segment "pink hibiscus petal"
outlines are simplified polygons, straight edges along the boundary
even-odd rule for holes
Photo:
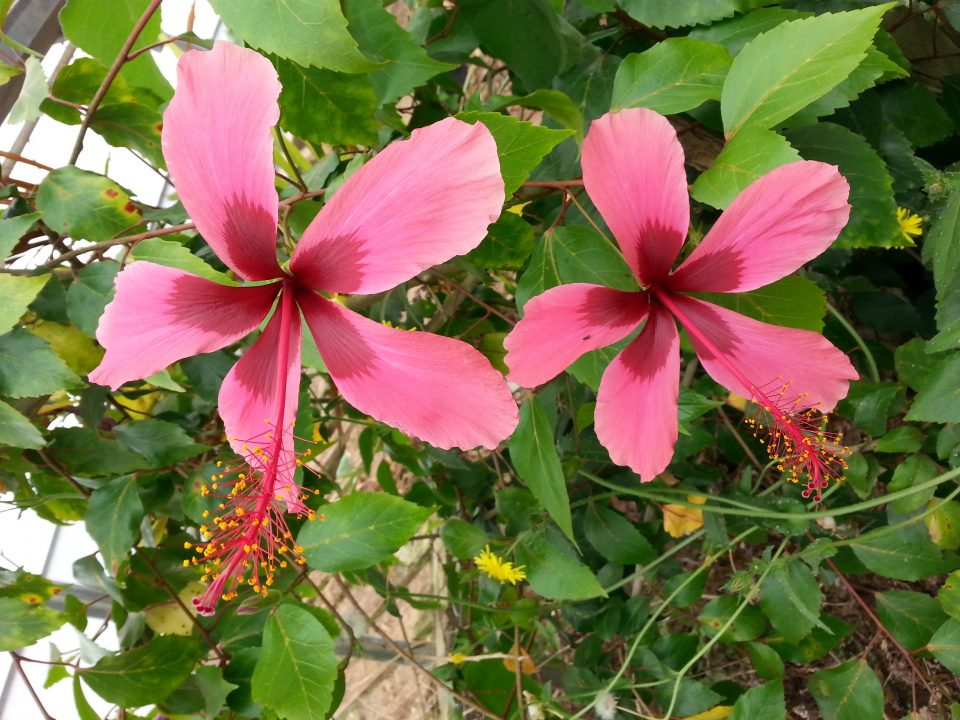
[[[278,428],[282,433],[279,455],[276,494],[282,497],[290,511],[295,512],[304,509],[299,497],[299,489],[293,479],[296,464],[293,452],[293,423],[297,411],[300,376],[301,322],[295,303],[291,303],[293,315],[285,338],[281,337],[282,323],[280,305],[253,346],[246,350],[225,378],[219,393],[218,407],[231,447],[249,462],[261,465],[264,471],[267,464],[255,454],[253,448],[259,448],[273,454],[271,446]],[[285,392],[282,415],[279,406],[278,381],[278,363],[282,341],[288,343],[287,357],[283,377]]]
[[[673,128],[664,117],[651,110],[639,108],[607,114],[593,122],[583,145],[582,162],[584,184],[589,195],[617,240],[629,265],[644,286],[660,282],[668,273],[681,248],[689,227],[689,202],[683,152]]]
[[[672,458],[678,434],[678,402],[680,361],[678,332],[673,318],[657,304],[652,304],[648,319],[643,331],[613,361],[604,372],[598,392],[595,416],[595,427],[598,439],[607,449],[613,462],[629,467],[640,476],[641,482],[649,482],[666,469]]]
[[[471,125],[450,117],[431,126],[415,130],[408,140],[391,144],[349,178],[307,228],[294,253],[290,268],[302,284],[328,292],[369,294],[390,289],[420,272],[476,247],[499,215],[504,199],[504,186],[500,171],[496,145],[490,132],[481,124]]]
[[[849,185],[835,166],[813,161],[799,161],[776,168],[750,184],[723,213],[700,244],[668,280],[666,285],[674,291],[745,292],[764,286],[787,275],[826,250],[836,238],[848,220],[850,209],[848,202]]]
[[[116,278],[116,296],[106,307],[97,331],[97,339],[106,350],[103,360],[89,376],[92,382],[116,389],[126,381],[144,378],[185,357],[217,350],[233,343],[256,328],[266,315],[278,291],[278,285],[243,287],[225,286],[176,269],[139,260],[125,268]]]
[[[664,301],[674,312],[687,330],[698,356],[709,374],[724,387],[747,398],[752,396],[751,385],[761,389],[778,387],[788,383],[788,395],[808,394],[800,399],[798,407],[814,407],[825,412],[830,410],[847,394],[849,382],[858,379],[858,375],[846,355],[819,334],[811,331],[782,327],[761,322],[713,304],[678,294],[663,294]]]
[[[634,292],[624,292],[597,285],[577,283],[555,287],[530,300],[524,307],[524,315],[504,341],[507,352],[505,361],[510,369],[508,379],[526,387],[534,387],[555,377],[584,353],[615,343],[630,334],[647,315],[648,301],[645,294]]]
[[[360,411],[438,447],[468,449],[480,446],[493,449],[514,430],[518,421],[517,406],[504,379],[482,354],[464,342],[429,333],[388,328],[313,293],[305,292],[298,299],[309,327],[331,376],[344,398]]]
[[[221,259],[241,277],[252,280],[272,279],[281,275],[276,256],[278,198],[274,185],[273,143],[271,132],[279,117],[278,98],[281,86],[270,61],[253,51],[225,42],[217,42],[211,52],[189,51],[179,60],[177,90],[163,116],[162,141],[163,153],[181,201],[202,235]]]

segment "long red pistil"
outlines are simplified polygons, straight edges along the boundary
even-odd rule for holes
[[[745,387],[749,389],[752,400],[759,408],[758,417],[746,420],[777,466],[791,482],[800,482],[802,477],[806,477],[806,486],[801,495],[820,503],[821,492],[829,486],[830,480],[841,480],[847,467],[846,458],[851,451],[842,445],[842,434],[826,432],[827,417],[804,404],[807,393],[790,395],[788,391],[789,383],[779,379],[765,385],[758,385],[745,375],[683,312],[668,292],[653,288],[651,292],[681,323],[689,334],[694,338]]]
[[[211,478],[213,491],[229,487],[229,492],[220,495],[224,500],[219,507],[225,512],[211,520],[213,528],[201,527],[201,533],[212,536],[210,541],[196,545],[198,556],[187,562],[204,567],[204,579],[213,579],[203,596],[193,601],[200,614],[211,615],[218,600],[229,600],[236,597],[238,587],[245,582],[257,593],[266,595],[278,568],[286,568],[287,562],[282,556],[289,554],[296,562],[303,562],[302,549],[294,545],[280,504],[285,498],[277,493],[281,473],[290,472],[289,483],[300,460],[294,455],[286,458],[282,446],[285,429],[283,424],[286,402],[286,388],[291,326],[296,312],[292,286],[284,284],[278,310],[280,314],[279,343],[276,370],[277,420],[265,437],[269,442],[266,451],[257,445],[242,447],[247,454],[244,465],[222,468]],[[205,485],[202,494],[211,494]],[[245,580],[244,575],[248,569],[251,575]],[[304,505],[303,513],[312,515]]]

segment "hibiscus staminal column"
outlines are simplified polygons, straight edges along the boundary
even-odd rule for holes
[[[805,478],[806,486],[801,495],[820,503],[822,491],[828,488],[831,480],[840,481],[847,466],[846,458],[850,453],[850,449],[842,445],[842,434],[826,432],[828,416],[809,404],[806,393],[790,393],[790,379],[778,377],[765,383],[757,383],[755,378],[748,378],[736,363],[728,362],[727,355],[691,318],[681,306],[691,301],[657,288],[651,288],[652,295],[679,320],[699,350],[704,350],[744,387],[749,391],[749,399],[758,406],[756,416],[746,420],[777,466],[791,482],[798,483]]]
[[[212,580],[204,595],[193,601],[199,612],[205,615],[212,614],[218,599],[229,600],[236,597],[238,588],[245,582],[256,592],[265,596],[273,583],[277,569],[287,567],[285,556],[302,563],[301,548],[295,545],[284,517],[285,507],[312,518],[314,514],[304,504],[293,476],[300,462],[296,455],[283,449],[284,435],[291,432],[284,422],[287,398],[287,370],[290,348],[289,338],[292,323],[300,321],[292,285],[285,282],[278,305],[280,342],[277,349],[276,378],[276,421],[265,417],[265,422],[271,429],[264,434],[262,446],[253,438],[242,446],[244,464],[239,467],[228,467],[213,476],[211,486],[214,491],[229,488],[227,492],[217,493],[223,500],[219,506],[221,513],[200,531],[210,539],[196,548],[199,557],[192,560],[192,564],[202,566],[205,572],[204,580]]]

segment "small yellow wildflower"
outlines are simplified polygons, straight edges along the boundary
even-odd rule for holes
[[[911,212],[907,209],[902,207],[897,207],[897,221],[899,228],[901,234],[908,243],[914,245],[914,237],[918,237],[922,235],[922,218],[917,214]]]
[[[495,580],[501,583],[508,583],[515,585],[526,578],[523,566],[514,567],[512,562],[505,561],[490,550],[487,545],[482,552],[472,559],[479,569]]]
[[[467,658],[465,654],[457,652],[450,655],[448,660],[455,665],[459,665],[465,662]]]

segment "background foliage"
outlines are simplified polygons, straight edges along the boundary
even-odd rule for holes
[[[348,663],[367,651],[328,594],[378,593],[388,616],[426,609],[442,620],[432,656],[418,655],[369,616],[367,626],[438,691],[432,712],[445,717],[683,717],[875,719],[957,717],[960,649],[960,273],[960,4],[858,0],[408,0],[384,7],[380,0],[211,0],[233,37],[271,58],[284,85],[276,153],[284,230],[294,241],[341,181],[390,140],[449,115],[487,125],[497,142],[509,199],[480,247],[386,294],[347,300],[374,319],[466,339],[503,369],[503,338],[529,298],[557,284],[582,280],[630,290],[634,281],[580,184],[579,146],[591,121],[609,110],[642,106],[670,115],[685,147],[694,204],[691,237],[697,240],[741,189],[765,171],[800,157],[837,164],[851,184],[852,219],[833,247],[796,276],[733,300],[741,312],[773,323],[819,330],[850,354],[861,375],[831,421],[853,449],[847,478],[813,508],[777,476],[743,423],[743,406],[702,372],[685,340],[680,439],[669,472],[648,485],[610,461],[592,430],[595,390],[611,349],[591,353],[536,393],[517,391],[522,423],[497,453],[440,452],[359,414],[339,399],[306,332],[298,434],[313,441],[317,473],[303,475],[326,519],[296,528],[308,565],[286,569],[265,603],[233,602],[208,621],[184,612],[200,588],[195,571],[181,566],[205,505],[197,488],[225,443],[214,400],[237,348],[192,358],[114,393],[83,380],[103,355],[93,336],[121,264],[143,258],[224,281],[225,269],[191,228],[179,204],[152,208],[103,175],[76,169],[76,152],[35,187],[6,177],[0,236],[0,479],[10,508],[30,508],[50,523],[84,523],[101,550],[74,566],[78,582],[108,599],[122,650],[58,648],[48,682],[73,683],[78,718],[97,717],[84,698],[92,692],[117,706],[117,717],[330,718],[344,696]],[[210,38],[160,36],[158,0],[69,0],[61,15],[64,35],[85,53],[47,80],[34,58],[3,73],[26,72],[25,89],[10,121],[47,115],[137,153],[162,173],[159,121],[173,90],[157,69],[154,54],[210,45]],[[88,609],[69,589],[9,567],[0,578],[0,650],[17,651],[68,623],[83,631]],[[425,542],[442,563],[443,593],[415,593],[400,580],[398,555]],[[503,586],[478,572],[471,559],[486,546],[527,569],[528,582]],[[898,206],[922,215],[925,234],[916,243],[897,226]]]

